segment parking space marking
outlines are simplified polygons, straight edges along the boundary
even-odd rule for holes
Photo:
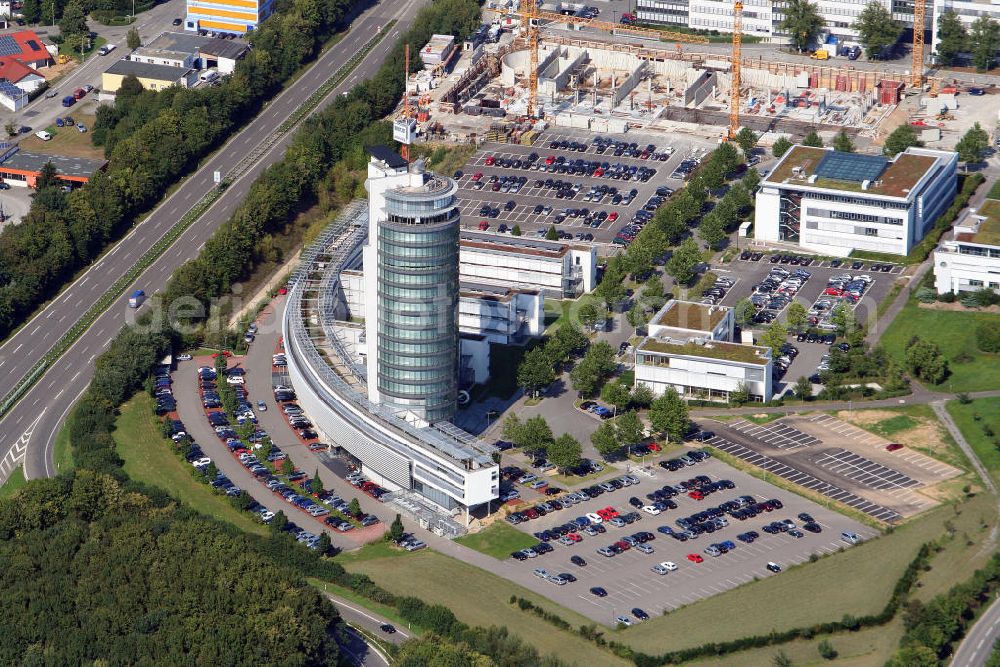
[[[795,471],[806,477],[804,481],[797,482],[801,485],[816,491],[883,521],[892,523],[900,521],[902,517],[897,511],[875,504],[830,483],[818,479],[806,472],[795,469],[773,459],[756,453],[748,448],[718,436],[707,441],[713,446],[744,460],[748,461],[765,470],[784,478],[788,478],[790,472]]]
[[[773,422],[769,424],[758,424],[745,420],[737,420],[729,424],[730,428],[747,434],[777,448],[790,451],[819,444],[821,444],[821,440],[781,422]]]

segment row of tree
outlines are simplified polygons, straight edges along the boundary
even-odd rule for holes
[[[523,387],[526,393],[534,396],[540,390],[553,382],[561,366],[570,360],[572,356],[584,350],[589,344],[588,338],[574,323],[567,321],[558,327],[554,334],[547,338],[545,343],[528,351],[518,365],[516,379],[518,386]]]
[[[66,195],[61,189],[40,187],[29,211],[20,225],[7,225],[0,235],[0,340],[104,250],[108,243],[129,229],[140,214],[153,207],[178,179],[197,167],[198,162],[248,120],[302,64],[313,57],[319,44],[340,28],[344,17],[364,0],[298,0],[285,4],[261,25],[253,36],[254,47],[221,86],[190,89],[173,87],[157,92],[144,90],[134,77],[126,78],[113,105],[100,105],[91,137],[96,145],[103,145],[109,162],[105,171],[96,173],[88,184]]]

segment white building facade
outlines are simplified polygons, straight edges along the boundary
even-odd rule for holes
[[[593,290],[596,285],[597,247],[572,245],[554,241],[468,232],[462,232],[460,239],[459,269],[461,280],[473,283],[542,291],[546,295],[558,298],[573,298]]]
[[[686,399],[728,400],[732,393],[745,389],[753,400],[769,401],[773,393],[773,368],[769,348],[731,343],[734,330],[734,315],[731,308],[671,300],[650,321],[648,327],[649,335],[635,349],[635,386],[646,385],[658,396],[671,387]]]
[[[935,286],[938,294],[967,292],[988,289],[1000,292],[1000,218],[979,215],[974,211],[969,211],[961,222],[957,224],[934,252]]]
[[[951,204],[957,188],[957,153],[911,147],[891,161],[881,157],[837,152],[833,150],[796,146],[790,149],[762,183],[756,197],[754,237],[761,242],[778,241],[798,244],[801,248],[819,253],[844,257],[856,249],[904,256],[925,236],[936,220]]]

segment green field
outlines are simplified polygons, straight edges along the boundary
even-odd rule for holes
[[[591,623],[589,619],[563,608],[533,592],[498,576],[426,548],[405,558],[390,558],[369,560],[348,566],[348,570],[367,574],[379,585],[400,595],[413,595],[427,602],[447,605],[464,623],[481,626],[502,625],[534,646],[544,654],[555,654],[569,664],[611,666],[629,664],[584,639],[559,630],[531,614],[521,611],[509,603],[510,595],[517,595],[558,614],[575,627]]]
[[[267,533],[266,527],[252,520],[250,516],[239,511],[231,505],[227,497],[215,493],[211,487],[196,480],[192,474],[190,466],[172,451],[173,442],[163,436],[158,420],[152,411],[152,399],[147,393],[139,393],[121,407],[113,436],[117,446],[117,451],[124,461],[124,471],[134,480],[163,489],[188,506],[201,513],[231,524],[245,531],[262,535]]]
[[[1000,387],[1000,355],[980,352],[976,346],[975,333],[978,324],[985,321],[996,321],[997,315],[970,311],[945,311],[920,308],[912,297],[885,332],[880,343],[899,363],[904,361],[904,347],[913,335],[917,335],[938,345],[949,362],[951,375],[934,388],[954,392],[965,392],[989,390]]]
[[[367,560],[394,557],[404,557],[410,554],[402,549],[395,546],[390,541],[381,541],[366,544],[359,548],[340,553],[334,559],[346,568],[349,564],[362,562]]]
[[[883,420],[872,425],[869,430],[879,435],[886,437],[911,429],[918,425],[917,421],[907,415],[899,415]]]
[[[972,447],[983,464],[996,479],[1000,480],[1000,397],[976,399],[964,405],[957,401],[949,401],[945,406],[966,439]],[[990,437],[984,429],[989,429],[995,434]]]
[[[60,428],[55,441],[53,451],[53,458],[56,470],[59,473],[70,471],[73,467],[72,450],[71,446],[69,425],[68,420]]]
[[[0,499],[8,498],[15,494],[18,490],[26,484],[26,480],[24,476],[22,467],[19,466],[13,470],[5,483],[0,488]]]
[[[477,533],[467,535],[456,539],[456,542],[475,550],[501,560],[507,558],[512,552],[532,546],[538,542],[535,538],[511,526],[504,521],[500,520]]]

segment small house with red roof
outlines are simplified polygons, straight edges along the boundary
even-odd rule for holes
[[[32,31],[25,30],[7,34],[0,34],[0,105],[12,111],[17,111],[26,104],[28,94],[35,92],[45,84],[45,77],[37,70],[52,65],[52,54],[49,49],[54,47],[47,45]]]

